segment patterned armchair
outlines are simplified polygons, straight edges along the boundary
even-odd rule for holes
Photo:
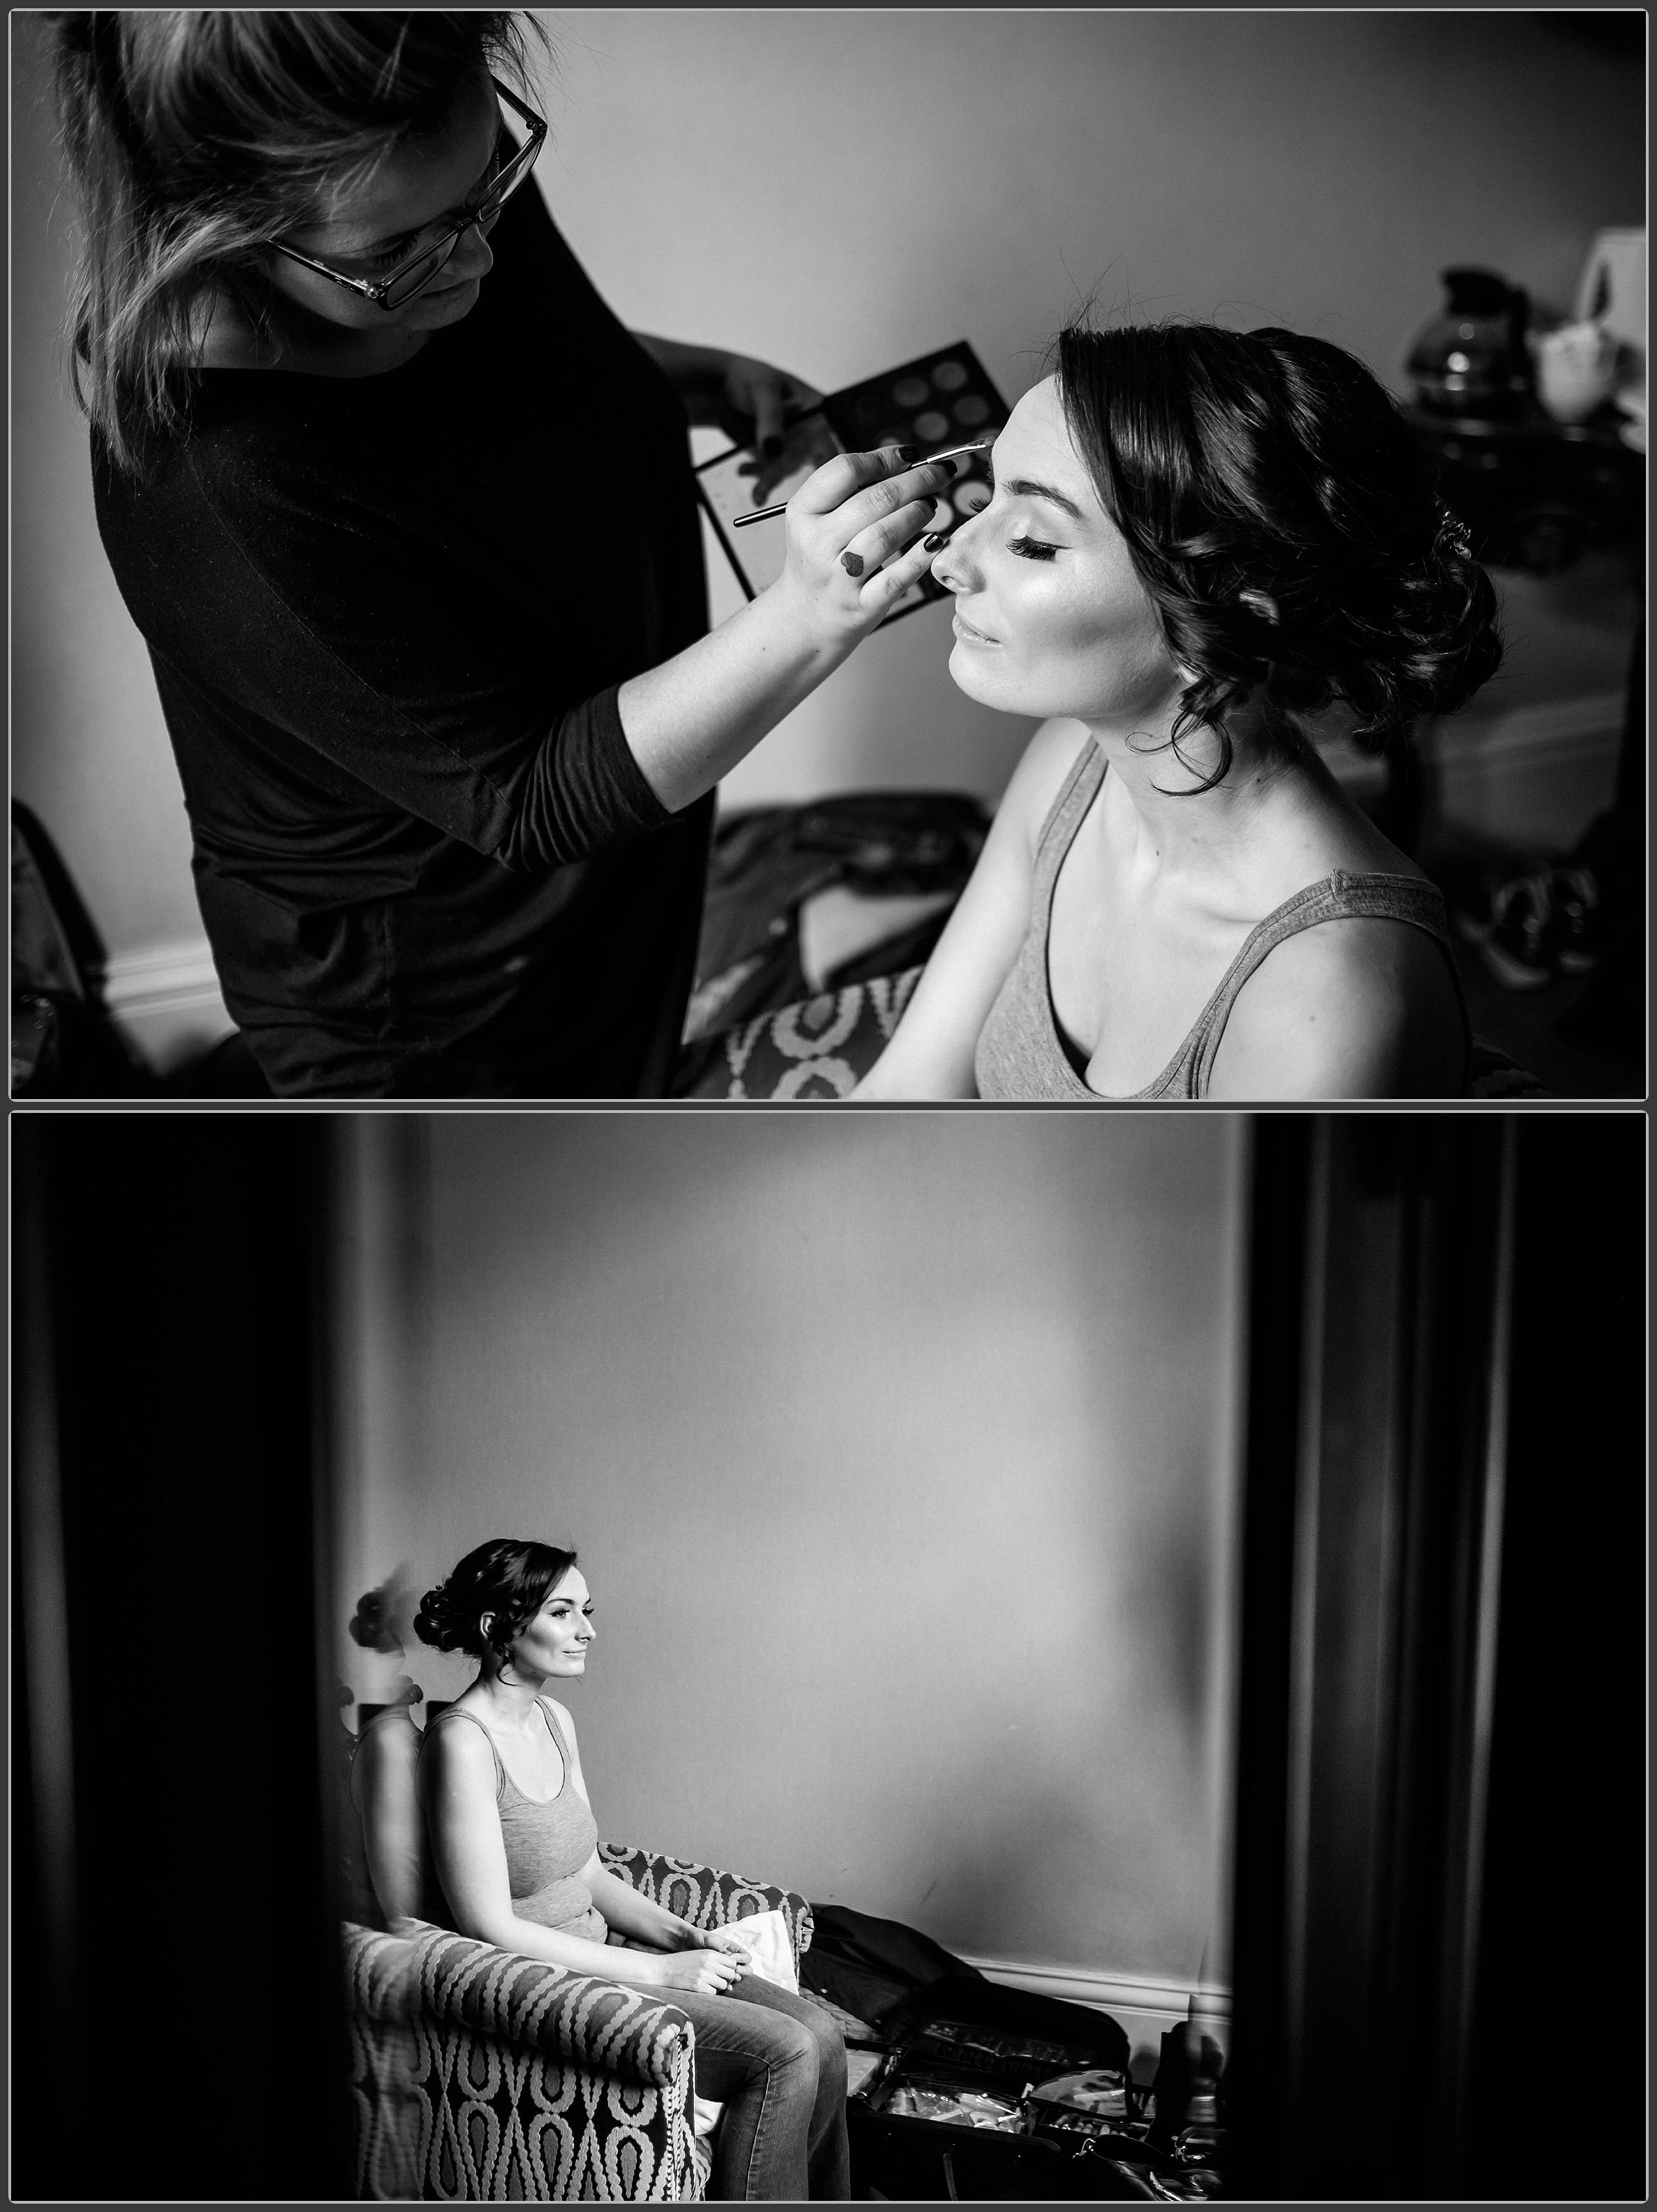
[[[695,2030],[669,1996],[557,1968],[417,1922],[396,1936],[346,1923],[345,1943],[355,2142],[355,2194],[373,2199],[659,2201],[701,2198],[707,2170],[691,2123]],[[812,1939],[811,1908],[801,1896],[695,1863],[601,1843],[599,1854],[610,1871],[700,1928],[717,1927],[769,1909],[783,1912],[797,1962]]]

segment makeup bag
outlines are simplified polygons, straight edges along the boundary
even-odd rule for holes
[[[874,2193],[894,2201],[1045,2201],[1131,2197],[1156,2193],[1128,2181],[1113,2164],[1096,2157],[1090,2137],[1058,2127],[1059,2107],[1032,2105],[1028,2093],[1042,2082],[1083,2074],[1114,2087],[1126,2127],[1131,2093],[1129,2039],[1118,2022],[1103,2012],[993,1984],[970,1971],[932,1983],[888,2014],[883,2027],[889,2047],[878,2068],[847,2104],[854,2197]],[[1133,2138],[1136,2157],[1151,2155]]]

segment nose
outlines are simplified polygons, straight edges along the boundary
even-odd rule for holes
[[[489,272],[493,265],[493,255],[482,226],[471,225],[460,234],[448,264],[449,281],[458,283],[480,279]]]
[[[974,516],[960,524],[934,559],[931,572],[936,580],[953,594],[959,595],[974,588],[972,544],[980,518]]]

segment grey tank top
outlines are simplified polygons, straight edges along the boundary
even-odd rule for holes
[[[597,1848],[598,1832],[592,1814],[571,1780],[572,1756],[548,1703],[537,1699],[563,1763],[564,1777],[559,1794],[547,1803],[526,1797],[508,1776],[489,1730],[477,1716],[458,1705],[451,1705],[428,1723],[425,1736],[428,1744],[438,1729],[458,1722],[477,1727],[489,1742],[496,1774],[496,1794],[513,1912],[519,1918],[598,1943],[606,1942],[608,1926],[593,1905],[590,1891],[577,1877]]]
[[[353,1786],[353,1769],[373,1731],[402,1734],[416,1740],[417,1758],[420,1735],[407,1705],[391,1705],[373,1717],[355,1736],[341,1723],[341,1844],[346,1917],[361,1925],[384,1930],[388,1924],[373,1884],[362,1814],[359,1810]],[[429,1853],[422,1850],[421,1917],[441,1918],[442,1898],[429,1863]]]
[[[1065,858],[1104,781],[1108,764],[1096,741],[1089,738],[1045,821],[1035,854],[1030,927],[1017,958],[990,1011],[975,1048],[974,1070],[979,1096],[986,1100],[1118,1102],[1092,1090],[1073,1063],[1053,1012],[1048,981],[1048,948],[1054,887]],[[1466,1004],[1451,954],[1447,915],[1441,893],[1426,881],[1393,874],[1334,872],[1291,896],[1252,930],[1168,1064],[1149,1086],[1128,1096],[1132,1099],[1204,1098],[1232,1005],[1243,985],[1278,944],[1302,929],[1336,917],[1384,918],[1418,927],[1441,943],[1461,1008],[1464,1038],[1464,1076],[1471,1041]]]

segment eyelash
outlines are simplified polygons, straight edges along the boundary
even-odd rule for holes
[[[387,267],[409,257],[424,234],[422,231],[405,234],[401,240],[367,258],[369,265],[377,268]],[[486,197],[489,187],[495,181],[501,166],[498,162],[492,166],[489,177],[475,198],[478,201]]]
[[[1024,557],[1037,560],[1050,561],[1056,556],[1057,546],[1022,536],[1009,542],[1011,550]]]

